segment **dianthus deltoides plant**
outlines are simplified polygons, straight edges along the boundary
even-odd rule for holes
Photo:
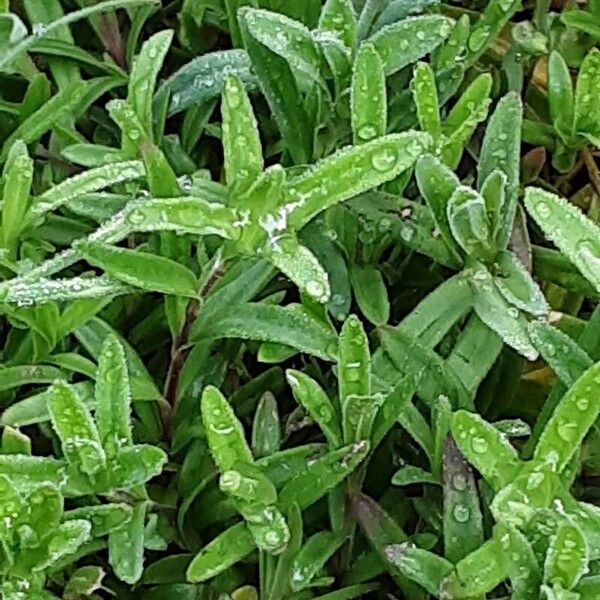
[[[600,235],[600,0],[483,0],[0,0],[0,340],[0,596],[6,600],[94,599],[145,600],[427,600],[597,600],[600,595]]]

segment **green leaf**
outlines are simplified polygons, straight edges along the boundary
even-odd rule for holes
[[[509,484],[517,475],[521,467],[517,454],[504,435],[491,425],[475,414],[460,410],[453,415],[451,426],[452,435],[459,449],[464,456],[482,475],[494,490],[498,490]]]
[[[313,133],[307,113],[301,103],[298,85],[291,68],[286,59],[262,44],[260,40],[255,38],[254,33],[261,39],[266,32],[261,29],[262,25],[271,30],[278,27],[278,17],[269,19],[269,11],[255,11],[243,7],[238,15],[245,45],[252,60],[252,66],[258,77],[261,90],[267,101],[280,131],[286,148],[297,164],[305,164],[311,159],[313,146]],[[286,55],[291,57],[296,66],[300,66],[315,76],[319,58],[317,48],[313,46],[310,36],[299,23],[295,24],[288,19],[285,24],[290,27],[282,34],[284,38],[283,49],[287,50]],[[292,50],[293,32],[300,36],[300,50],[297,54]],[[278,39],[274,36],[268,39],[272,41]],[[306,51],[306,56],[301,55]]]
[[[448,437],[444,443],[443,460],[443,468],[444,498],[443,502],[444,554],[445,558],[455,564],[483,544],[483,529],[482,516],[479,502],[478,491],[472,471],[452,439]]]
[[[41,216],[59,208],[71,200],[88,193],[99,191],[122,182],[133,180],[143,177],[145,173],[143,162],[136,160],[114,163],[91,169],[67,179],[57,185],[52,187],[34,201],[31,211],[32,216]]]
[[[306,77],[308,81],[325,86],[320,73],[321,58],[309,30],[299,22],[277,13],[264,10],[245,7],[239,13],[239,19],[243,21],[245,29],[252,38],[272,52],[285,59],[291,68],[292,72],[299,82],[300,87],[304,87],[302,79]]]
[[[304,174],[285,183],[285,191],[292,207],[288,220],[289,225],[295,228],[300,228],[323,210],[391,180],[412,166],[419,155],[429,146],[430,140],[429,135],[413,131],[399,134],[391,134],[358,146],[345,148],[318,163]]]
[[[108,12],[116,8],[148,4],[156,4],[156,0],[105,0],[86,7],[80,10],[71,12],[47,25],[40,31],[21,40],[10,48],[0,61],[0,70],[4,70],[8,67],[23,53],[30,49],[40,37],[47,36],[57,30],[61,30],[66,26],[79,20],[91,17],[100,13]]]
[[[556,130],[566,143],[571,141],[574,131],[575,122],[574,113],[574,99],[573,86],[570,73],[567,65],[561,54],[557,51],[553,51],[548,60],[547,74],[548,84],[548,101],[552,122]]]
[[[81,100],[81,96],[90,82],[76,81],[60,91],[18,126],[5,140],[0,155],[0,161],[6,160],[11,147],[16,140],[21,140],[28,145],[37,140],[49,130],[53,128],[60,118],[70,113]]]
[[[89,539],[91,526],[88,521],[76,520],[63,523],[60,528],[56,530],[46,537],[43,543],[43,551],[44,557],[36,564],[31,567],[31,571],[42,571],[55,563],[61,558],[75,552]]]
[[[480,190],[484,182],[493,171],[498,170],[504,173],[506,177],[506,186],[505,190],[506,198],[498,223],[496,238],[496,247],[500,250],[505,249],[511,234],[516,212],[519,188],[521,139],[522,119],[522,104],[519,96],[513,93],[509,93],[500,100],[488,123],[482,145],[478,167],[478,185]]]
[[[63,515],[63,519],[68,520],[74,520],[81,519],[89,521],[92,526],[91,533],[92,537],[100,537],[108,534],[112,531],[119,528],[126,523],[132,518],[133,510],[128,504],[109,504],[90,506],[86,506],[67,511]]]
[[[423,549],[413,547],[410,543],[388,545],[385,549],[387,559],[407,577],[422,586],[430,593],[436,596],[439,594],[444,578],[452,572],[453,568],[453,564],[447,560]]]
[[[126,283],[148,291],[154,291],[193,298],[198,294],[198,282],[194,273],[187,268],[169,259],[153,254],[121,248],[99,242],[83,242],[78,247],[82,255],[89,263],[101,268],[109,275]]]
[[[387,290],[384,279],[380,271],[376,268],[369,265],[365,266],[353,265],[350,271],[350,278],[355,298],[358,305],[364,316],[373,324],[377,326],[385,325],[389,321],[390,311],[390,303]]]
[[[567,589],[573,589],[583,574],[588,571],[589,554],[586,541],[580,529],[572,523],[562,522],[558,528],[550,543],[544,566],[544,580],[554,585],[558,584]]]
[[[337,37],[342,41],[347,48],[352,49],[356,48],[357,38],[357,32],[358,24],[353,4],[351,0],[326,0],[320,15],[318,25],[319,30],[333,33]]]
[[[600,411],[600,404],[597,400],[600,383],[600,363],[596,363],[581,376],[562,398],[547,423],[540,437],[534,453],[534,461],[548,465],[554,472],[559,473],[563,470],[579,447],[585,436],[594,423]]]
[[[309,538],[297,554],[293,562],[290,575],[290,587],[294,592],[298,592],[310,586],[313,579],[318,576],[325,563],[330,559],[343,542],[344,540],[335,534],[329,531],[320,531]]]
[[[490,95],[492,84],[492,77],[485,72],[473,80],[450,111],[443,125],[443,133],[445,137],[441,151],[445,163],[452,168],[457,168],[465,148],[479,124],[487,119],[490,103]]]
[[[438,143],[442,130],[439,104],[434,73],[432,69],[427,63],[420,62],[415,66],[413,78],[411,82],[411,89],[416,107],[418,121],[421,129],[431,135],[434,143]]]
[[[532,341],[544,359],[555,372],[566,387],[571,387],[584,372],[594,364],[589,356],[571,337],[549,324],[538,321],[534,321],[529,324],[529,334]]]
[[[138,502],[134,507],[131,519],[123,526],[110,532],[108,537],[109,549],[109,561],[117,577],[121,580],[131,584],[136,583],[141,577],[143,569],[144,529],[146,514],[146,502]]]
[[[236,224],[239,220],[237,213],[230,209],[216,202],[207,202],[199,197],[184,196],[175,198],[156,198],[140,203],[130,203],[126,210],[126,220],[128,228],[132,231],[144,232],[163,231],[173,231],[180,234],[187,233],[195,235],[216,235],[229,239],[238,239],[240,234],[239,228]]]
[[[462,264],[461,252],[456,242],[448,221],[447,214],[448,204],[454,193],[460,187],[460,182],[456,175],[438,159],[429,153],[418,160],[415,171],[418,187],[428,205],[442,238],[450,250],[457,265]]]
[[[338,362],[338,383],[340,402],[343,407],[349,396],[368,396],[371,392],[371,359],[367,337],[361,322],[355,315],[351,315],[345,322],[339,337]]]
[[[53,427],[60,439],[63,453],[68,461],[79,468],[83,473],[92,476],[105,468],[106,464],[106,456],[102,448],[97,430],[89,411],[69,385],[57,383],[51,389],[48,406]]]
[[[8,249],[12,256],[16,254],[19,235],[24,225],[24,218],[29,206],[29,198],[33,175],[33,162],[28,153],[25,143],[18,139],[10,148],[3,171],[4,187],[3,193],[1,238],[3,247]]]
[[[191,340],[233,338],[255,340],[284,344],[326,360],[334,360],[337,353],[337,337],[334,331],[302,307],[293,305],[284,307],[255,303],[245,303],[222,311],[211,323],[203,324],[192,328]]]
[[[585,58],[581,65],[577,82],[575,93],[575,130],[578,132],[596,135],[600,132],[600,108],[594,101],[594,96],[600,84],[600,52],[597,48],[592,48]]]
[[[426,16],[410,17],[393,24],[387,25],[370,37],[368,41],[372,43],[382,59],[386,75],[390,75],[415,62],[430,53],[446,39],[451,32],[453,22],[449,19],[440,15],[424,15]]]
[[[319,426],[326,438],[329,444],[333,448],[338,448],[342,443],[342,435],[337,411],[328,396],[316,381],[304,373],[290,369],[286,371],[286,377],[295,399],[308,413],[311,417]]]
[[[517,309],[509,304],[500,292],[488,271],[484,267],[474,268],[470,282],[474,292],[473,301],[473,307],[478,317],[492,330],[500,336],[505,343],[530,360],[535,360],[538,356],[538,352],[529,339],[527,328],[527,322]]]
[[[279,494],[279,505],[284,511],[294,503],[302,509],[306,508],[314,503],[335,487],[351,474],[364,459],[369,451],[369,443],[365,440],[330,452],[324,456],[319,458],[307,466],[284,486]]]
[[[239,523],[215,537],[194,557],[187,570],[187,579],[192,582],[199,583],[211,579],[254,551],[255,545],[253,538],[245,524]]]
[[[487,49],[503,28],[517,11],[521,8],[521,0],[490,0],[482,14],[475,24],[471,26],[471,31],[469,35],[467,46],[467,55],[465,58],[467,65],[473,65]]]
[[[392,477],[391,483],[396,486],[413,485],[419,483],[439,484],[439,483],[432,474],[418,467],[410,465],[407,465],[398,470]]]
[[[351,394],[345,398],[345,402],[342,406],[342,425],[345,443],[357,442],[363,439],[370,439],[377,413],[385,399],[383,395],[379,394],[362,396]]]
[[[383,64],[379,55],[372,44],[364,43],[360,47],[354,63],[351,90],[351,113],[353,137],[355,144],[365,143],[375,138],[385,135],[387,126],[387,101],[385,75],[383,68]]]
[[[473,258],[487,262],[492,259],[495,253],[485,201],[479,193],[466,186],[461,185],[455,189],[447,204],[447,217],[450,228],[455,239],[467,255]]]
[[[527,209],[546,235],[577,267],[582,274],[600,291],[600,228],[584,216],[580,210],[565,200],[553,194],[537,188],[527,188],[525,196],[525,204]]]
[[[538,595],[541,582],[541,571],[531,545],[526,536],[518,530],[507,523],[499,523],[495,529],[495,536],[498,540],[503,552],[508,574],[514,593],[523,598]]]
[[[501,554],[498,542],[492,538],[476,550],[457,563],[454,571],[441,584],[440,595],[445,594],[451,597],[461,597],[466,598],[482,596],[491,591],[506,578],[506,574],[503,563],[499,558]]]
[[[245,438],[242,426],[236,417],[230,405],[218,389],[208,386],[203,392],[201,401],[202,417],[206,432],[207,439],[213,458],[222,472],[232,469],[237,461],[248,462],[253,462],[252,454]]]
[[[170,99],[168,109],[168,116],[176,114],[194,105],[198,105],[216,98],[219,96],[229,75],[234,75],[249,89],[256,89],[256,76],[252,73],[250,58],[245,50],[234,49],[211,52],[197,57],[186,64],[172,75],[160,88],[155,97],[155,106],[161,96],[168,95]]]
[[[132,436],[130,420],[131,416],[131,394],[125,356],[123,348],[116,337],[111,336],[106,339],[103,345],[99,356],[95,390],[96,404],[96,419],[99,437],[103,448],[108,458],[114,458],[123,446],[128,446],[132,444]]]
[[[226,81],[223,90],[222,112],[223,124],[224,165],[227,183],[233,193],[243,193],[247,191],[262,171],[264,167],[261,144],[259,136],[258,127],[251,104],[241,81],[233,76],[229,76]]]
[[[155,400],[161,396],[155,384],[141,359],[129,343],[104,321],[97,317],[87,318],[85,323],[79,326],[74,333],[79,342],[92,357],[98,358],[103,344],[108,335],[116,335],[124,349],[133,397],[134,400]]]
[[[306,247],[301,245],[293,235],[283,234],[268,242],[265,255],[273,265],[285,274],[297,285],[301,292],[305,293],[321,304],[325,304],[329,301],[331,294],[328,275],[312,252]]]
[[[145,42],[134,62],[129,81],[127,101],[133,109],[149,137],[152,139],[152,106],[154,90],[157,78],[170,45],[173,38],[173,31],[165,30],[155,34]]]
[[[275,453],[280,449],[281,443],[281,426],[280,422],[277,402],[273,394],[266,392],[261,398],[257,407],[254,418],[252,432],[252,453],[258,458],[271,455]]]
[[[535,316],[540,317],[547,315],[550,309],[542,292],[518,258],[511,252],[502,252],[497,261],[497,269],[494,280],[497,288],[507,301],[514,306]]]
[[[143,484],[160,473],[167,460],[167,455],[162,449],[155,446],[147,445],[134,445],[122,448],[115,460],[116,464],[122,468],[113,468],[108,473],[108,481],[107,486],[100,486],[100,491],[104,492],[112,490],[127,490],[139,485]]]

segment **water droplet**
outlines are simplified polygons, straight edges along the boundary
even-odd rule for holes
[[[463,473],[457,473],[452,476],[452,484],[454,488],[458,491],[462,491],[466,489],[467,485],[467,479]]]
[[[484,438],[478,437],[474,437],[471,442],[472,451],[478,454],[482,454],[488,451],[489,447],[488,442]]]
[[[383,173],[389,171],[393,169],[397,162],[398,157],[396,153],[389,149],[384,149],[372,155],[371,162],[374,169],[378,171]]]
[[[373,125],[368,124],[361,126],[358,130],[357,134],[360,139],[367,141],[372,139],[377,136],[377,129]]]
[[[457,504],[453,509],[453,516],[456,521],[460,523],[465,523],[469,520],[470,516],[470,509],[465,505],[461,504]]]
[[[576,400],[576,405],[578,409],[582,411],[586,411],[589,407],[590,406],[590,402],[588,398],[583,398],[583,397]]]
[[[559,437],[563,440],[567,442],[571,442],[575,440],[577,436],[578,427],[576,423],[562,419],[557,423],[557,432]]]

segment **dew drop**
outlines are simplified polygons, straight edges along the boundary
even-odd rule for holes
[[[453,509],[453,516],[456,521],[460,523],[465,523],[469,520],[470,516],[470,509],[465,505],[461,504],[457,504]]]
[[[371,159],[371,163],[374,169],[380,172],[385,172],[389,171],[394,168],[398,158],[397,154],[387,148],[374,154]]]

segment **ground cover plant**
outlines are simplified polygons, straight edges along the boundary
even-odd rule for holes
[[[600,598],[600,193],[600,1],[523,0],[0,0],[0,363],[0,595],[5,599],[263,600],[443,599],[590,600]]]

